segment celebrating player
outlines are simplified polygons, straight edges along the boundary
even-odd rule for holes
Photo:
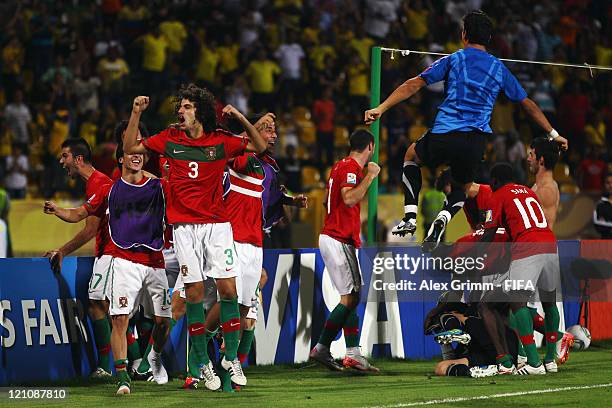
[[[204,280],[208,277],[215,279],[221,300],[221,320],[226,340],[226,354],[221,364],[230,374],[232,381],[239,385],[246,385],[246,379],[237,356],[240,325],[235,278],[238,274],[231,227],[222,197],[222,184],[223,172],[228,160],[241,154],[247,149],[260,153],[266,149],[266,143],[257,130],[240,112],[230,105],[223,108],[223,113],[240,121],[246,130],[248,139],[217,129],[214,95],[208,91],[192,84],[182,87],[178,92],[176,110],[178,118],[178,128],[169,128],[139,144],[137,137],[137,127],[142,114],[149,104],[149,97],[139,96],[135,98],[124,142],[125,151],[132,154],[143,153],[148,149],[164,155],[170,161],[169,194],[167,213],[169,223],[173,225],[174,242],[187,297],[186,312],[193,351],[207,377],[216,376],[211,363],[204,364],[206,349],[203,300],[204,294]]]
[[[486,47],[490,41],[493,29],[491,21],[482,11],[472,11],[463,18],[462,42],[465,48],[435,62],[418,76],[403,83],[379,106],[365,112],[365,123],[369,124],[379,119],[384,112],[418,92],[422,87],[445,80],[445,99],[438,109],[433,128],[416,142],[409,146],[404,158],[403,173],[403,183],[405,203],[403,220],[392,230],[392,234],[403,235],[415,232],[418,197],[422,183],[420,166],[424,164],[434,168],[443,163],[449,163],[454,179],[464,188],[454,188],[448,196],[447,201],[430,228],[424,241],[424,249],[431,250],[437,246],[449,221],[462,207],[471,184],[474,180],[476,168],[483,156],[487,138],[492,131],[489,125],[492,109],[498,94],[503,90],[506,96],[513,102],[520,103],[527,113],[549,136],[566,149],[568,143],[551,125],[537,105],[531,100],[513,75],[498,59],[487,53]]]
[[[360,247],[360,202],[366,194],[371,183],[378,175],[380,168],[376,163],[370,161],[374,150],[374,140],[372,134],[366,130],[357,130],[349,137],[350,151],[349,156],[335,164],[330,174],[327,186],[326,212],[323,229],[319,238],[320,251],[334,286],[341,296],[340,302],[329,315],[317,344],[310,353],[310,358],[334,370],[342,370],[341,366],[334,360],[330,352],[330,346],[341,328],[344,330],[347,352],[342,364],[346,367],[352,367],[361,371],[379,371],[360,354],[359,339],[359,318],[355,310],[359,301],[362,279],[355,249]],[[363,178],[362,171],[367,164],[367,174]]]
[[[511,307],[514,313],[520,338],[527,355],[527,364],[516,372],[522,375],[546,374],[545,364],[541,362],[537,352],[533,336],[533,317],[526,305],[538,288],[545,312],[545,318],[550,318],[554,322],[555,315],[558,326],[558,311],[556,305],[556,292],[560,279],[559,263],[555,238],[549,227],[542,208],[534,192],[527,187],[512,183],[512,167],[504,162],[494,165],[491,171],[493,193],[492,200],[494,204],[495,230],[499,226],[504,227],[510,238],[512,259],[508,273],[501,282],[504,291],[511,295]],[[490,234],[485,233],[483,239],[487,239]]]
[[[263,262],[263,229],[268,223],[266,216],[271,217],[270,222],[279,220],[275,213],[267,212],[270,207],[282,209],[283,204],[306,208],[308,199],[302,195],[292,197],[284,194],[278,181],[278,167],[272,155],[277,137],[273,114],[268,113],[258,119],[255,125],[268,144],[266,150],[262,154],[246,153],[233,159],[228,166],[229,182],[225,198],[228,213],[232,226],[240,271],[238,299],[240,304],[241,322],[243,330],[237,355],[242,363],[247,359],[253,340],[259,300],[258,296]]]
[[[529,171],[535,175],[535,182],[532,188],[542,206],[547,223],[552,231],[555,222],[560,200],[560,194],[558,185],[553,176],[553,170],[559,158],[559,152],[558,145],[540,136],[532,142],[529,150],[527,159]],[[557,308],[545,310],[547,318],[543,319],[538,314],[534,304],[530,302],[527,306],[534,318],[532,322],[545,332],[546,354],[544,361],[548,372],[557,372],[555,357],[561,365],[567,361],[573,342],[572,334],[558,331],[560,320],[559,312]]]
[[[98,356],[98,364],[96,370],[92,373],[92,377],[111,377],[110,355],[111,329],[107,316],[109,305],[105,290],[109,280],[109,269],[112,257],[108,253],[108,248],[110,241],[108,234],[108,219],[106,213],[106,208],[100,207],[97,212],[93,212],[86,218],[85,227],[69,241],[61,247],[47,252],[44,256],[49,257],[52,268],[56,273],[60,273],[63,258],[81,247],[95,236],[96,240],[95,251],[95,259],[89,285],[88,296],[89,300],[88,313],[91,319]],[[62,144],[62,149],[59,162],[72,178],[80,177],[86,184],[85,188],[87,200],[85,206],[92,209],[91,202],[105,196],[106,189],[113,183],[108,177],[93,167],[91,163],[91,148],[83,138],[66,139]],[[55,204],[47,200],[43,211],[48,214],[53,214]]]

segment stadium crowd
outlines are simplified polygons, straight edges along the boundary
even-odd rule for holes
[[[300,192],[319,185],[336,157],[344,156],[349,133],[363,123],[363,111],[369,106],[370,50],[373,45],[450,53],[459,49],[460,20],[466,10],[482,8],[494,20],[495,32],[490,51],[497,57],[612,66],[611,32],[609,23],[610,5],[600,0],[539,1],[534,7],[529,1],[351,0],[156,1],[152,0],[47,1],[27,0],[2,3],[0,122],[0,177],[12,199],[33,196],[51,197],[59,193],[80,197],[84,186],[68,179],[57,162],[61,144],[69,136],[81,136],[95,147],[94,166],[109,175],[115,165],[112,131],[117,122],[128,116],[132,97],[153,89],[151,112],[144,119],[151,131],[158,131],[174,120],[172,93],[180,83],[192,81],[210,88],[218,98],[218,107],[228,102],[244,112],[276,111],[283,142],[277,149],[288,188]],[[508,64],[526,90],[573,147],[561,166],[562,192],[601,191],[610,158],[612,80],[610,75],[595,71],[521,64]],[[444,88],[439,82],[383,118],[381,153],[381,191],[400,192],[402,162],[405,148],[431,125]],[[479,179],[487,182],[489,163],[504,160],[513,163],[519,180],[525,180],[526,145],[540,133],[516,106],[500,97],[492,116],[494,134]],[[384,55],[381,75],[383,97],[407,78],[419,73],[433,61],[432,57]]]

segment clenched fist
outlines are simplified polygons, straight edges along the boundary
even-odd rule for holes
[[[367,173],[373,178],[377,177],[380,171],[380,168],[378,164],[374,162],[369,162],[367,166]]]
[[[55,214],[57,211],[58,206],[53,202],[51,201],[45,201],[43,210],[45,214]]]
[[[364,116],[364,121],[366,125],[369,125],[380,118],[383,112],[382,112],[380,108],[376,108],[365,111]]]
[[[147,96],[138,96],[134,99],[133,106],[133,112],[136,113],[141,113],[145,110],[146,110],[149,104],[149,97]]]
[[[224,107],[222,111],[223,115],[224,115],[230,118],[240,119],[243,116],[241,112],[233,106],[229,104]]]

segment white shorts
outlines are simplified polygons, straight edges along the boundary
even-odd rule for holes
[[[176,281],[179,273],[179,268],[180,270],[179,263],[173,246],[169,248],[162,251],[164,257],[165,265],[165,269],[169,287],[174,287]]]
[[[235,242],[235,246],[240,272],[236,280],[236,287],[238,295],[238,303],[244,306],[252,307],[257,305],[259,284],[261,277],[261,271],[263,263],[263,248],[246,243]]]
[[[560,270],[558,254],[538,254],[512,261],[507,275],[507,279],[515,282],[527,291],[536,292],[538,291],[530,288],[539,289],[548,292],[554,291],[560,284]],[[508,288],[512,287],[514,289],[516,286],[509,285]],[[512,290],[504,290],[508,292]]]
[[[319,244],[320,252],[331,279],[335,287],[340,295],[345,295],[359,291],[362,285],[362,278],[359,266],[355,247],[341,242],[322,233],[319,237]]]
[[[110,283],[110,271],[113,258],[109,255],[102,255],[94,260],[92,274],[89,283],[88,294],[88,298],[92,300],[105,300],[110,298],[107,294],[107,290]]]
[[[201,224],[175,224],[173,233],[176,255],[180,265],[180,272],[184,283],[191,283],[205,281],[207,276],[216,279],[236,277],[239,272],[234,246],[231,223]]]
[[[219,300],[217,292],[217,288],[216,283],[214,279],[207,279],[204,283],[204,299],[203,301],[205,310],[210,310],[211,307]],[[179,274],[174,287],[173,292],[178,292],[180,297],[183,299],[186,299],[185,289],[181,273]]]
[[[160,268],[155,268],[133,262],[119,258],[114,258],[112,263],[109,289],[110,307],[109,311],[110,315],[131,315],[141,302],[146,302],[140,298],[146,296],[150,297],[153,305],[153,312],[155,316],[171,318],[171,302],[165,270]]]

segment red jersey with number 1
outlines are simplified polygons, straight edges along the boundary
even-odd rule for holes
[[[189,138],[185,132],[173,128],[169,128],[147,139],[142,142],[146,148],[163,155],[168,160],[170,167],[168,179],[169,183],[169,190],[167,206],[167,215],[169,224],[186,223],[204,224],[229,222],[223,198],[223,174],[228,160],[244,153],[247,143],[247,139],[219,129],[204,135],[197,139]]]
[[[93,215],[100,218],[100,223],[96,233],[95,256],[98,257],[108,253],[111,240],[108,230],[108,217],[106,213],[107,206],[103,205],[106,201],[106,197],[113,181],[107,176],[98,170],[94,170],[86,183],[85,187],[87,200],[84,205],[89,215]]]
[[[512,259],[519,259],[536,254],[557,252],[555,237],[548,225],[542,208],[535,193],[528,187],[521,185],[510,183],[493,192],[492,201],[495,206],[493,212],[497,225],[505,229],[512,243]]]
[[[345,204],[341,193],[342,188],[348,187],[353,188],[357,186],[363,179],[362,168],[353,158],[347,157],[335,164],[331,171],[327,186],[327,193],[326,212],[323,229],[321,233],[329,236],[341,242],[360,247],[360,202],[351,207],[349,207]]]

